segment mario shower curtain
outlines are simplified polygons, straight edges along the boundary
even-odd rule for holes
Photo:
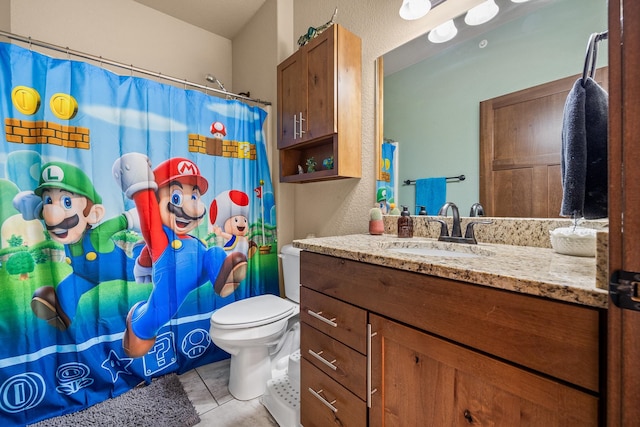
[[[172,372],[180,373],[229,356],[210,342],[208,321],[213,311],[236,300],[264,293],[278,294],[275,209],[262,128],[267,112],[238,101],[222,99],[132,76],[121,76],[84,62],[56,59],[10,44],[0,44],[0,115],[5,128],[0,141],[0,417],[7,425],[23,425],[82,409],[125,392],[143,381]]]

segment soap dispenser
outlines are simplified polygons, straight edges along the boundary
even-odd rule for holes
[[[413,237],[413,220],[410,215],[410,213],[407,206],[403,206],[403,209],[397,222],[397,231],[398,237],[405,238],[409,238]]]

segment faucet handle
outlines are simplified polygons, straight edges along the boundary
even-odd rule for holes
[[[447,224],[444,220],[438,219],[427,219],[427,222],[436,222],[440,223],[441,226],[440,237],[444,237],[448,236],[448,228]]]
[[[465,239],[469,239],[473,244],[477,244],[477,241],[475,237],[474,226],[476,224],[490,224],[494,222],[490,220],[479,220],[477,221],[472,221],[467,224],[465,234]]]

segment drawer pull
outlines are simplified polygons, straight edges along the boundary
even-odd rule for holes
[[[316,392],[310,387],[309,386],[308,391],[313,395],[332,411],[335,413],[338,412],[338,409],[332,405],[336,402],[335,398],[332,402],[329,402],[319,394],[323,392],[323,390],[318,390],[320,391]]]
[[[372,332],[372,327],[369,322],[367,325],[367,380],[366,378],[367,386],[367,407],[370,408],[372,407],[372,395],[377,392],[377,388],[375,389],[372,388],[372,338],[376,336],[378,332]]]
[[[320,361],[330,368],[334,370],[337,370],[337,366],[333,365],[336,361],[336,359],[330,362],[326,359],[322,357],[323,351],[321,351],[317,353],[309,349],[308,352],[318,360]]]
[[[330,319],[326,318],[327,317],[322,316],[322,312],[317,312],[317,313],[309,309],[307,311],[309,315],[327,324],[328,324],[333,327],[337,327],[338,326],[335,322],[336,318],[335,317]]]

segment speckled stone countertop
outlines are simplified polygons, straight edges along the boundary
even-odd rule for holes
[[[489,243],[479,243],[475,245],[439,242],[435,239],[426,237],[399,238],[394,234],[375,236],[366,233],[342,236],[301,239],[293,241],[293,246],[313,252],[409,271],[543,297],[600,308],[607,308],[608,292],[595,286],[596,258],[579,257],[557,254],[550,248]],[[435,253],[440,250],[462,252],[462,255],[442,256]],[[428,254],[410,253],[411,249],[427,250]]]

